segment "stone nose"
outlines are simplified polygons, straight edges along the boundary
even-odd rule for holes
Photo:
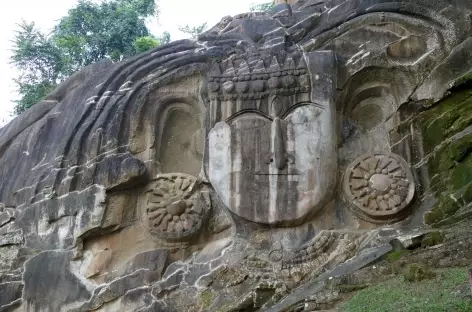
[[[283,138],[283,134],[281,125],[281,121],[279,118],[275,118],[272,124],[271,138],[272,142],[272,155],[271,162],[273,166],[275,166],[279,171],[285,168],[287,161],[285,150],[285,146]]]

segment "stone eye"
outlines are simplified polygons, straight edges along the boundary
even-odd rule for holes
[[[271,121],[263,116],[257,114],[251,113],[245,113],[235,118],[228,122],[231,126],[233,128],[243,131],[252,130],[262,128],[268,125],[270,125]]]
[[[287,115],[284,119],[293,124],[302,124],[314,121],[316,118],[320,116],[322,111],[320,108],[313,105],[304,105],[306,106],[301,106],[296,108]]]

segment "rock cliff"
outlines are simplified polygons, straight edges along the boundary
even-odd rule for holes
[[[470,265],[472,257],[468,221],[472,215],[472,19],[472,3],[467,0],[302,0],[279,4],[268,12],[253,12],[226,18],[195,40],[176,41],[116,64],[105,61],[89,66],[68,79],[44,99],[0,130],[0,311],[314,311],[332,308],[343,296],[344,286],[374,280],[373,263],[390,270],[384,259],[403,249],[423,248],[412,255],[431,266]]]

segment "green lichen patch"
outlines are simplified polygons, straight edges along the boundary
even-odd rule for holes
[[[213,291],[209,290],[204,290],[200,295],[200,306],[206,309],[210,307],[213,303],[216,297],[216,295]]]
[[[441,244],[444,240],[444,235],[442,232],[438,231],[434,231],[427,234],[422,241],[422,246],[424,247],[433,246]]]
[[[470,84],[472,80],[472,72],[468,72],[468,73],[463,75],[457,79],[456,80],[454,83],[454,87],[460,87],[466,84]]]
[[[406,250],[393,251],[387,254],[387,260],[391,262],[397,261],[398,260],[405,255],[410,253],[412,251],[404,249]]]
[[[428,154],[432,152],[434,148],[451,136],[463,130],[468,126],[472,124],[472,112],[471,108],[472,102],[472,90],[463,90],[452,94],[447,98],[420,114],[416,121],[420,128],[422,134],[425,153]]]
[[[453,216],[458,211],[466,205],[472,202],[472,182],[467,184],[462,188],[454,192],[448,193],[447,190],[444,194],[440,195],[438,203],[425,215],[425,224],[433,225]]]
[[[403,275],[406,281],[411,282],[418,282],[427,279],[431,279],[435,277],[436,275],[437,274],[428,267],[424,265],[415,263],[414,263],[407,265],[406,269],[404,270]]]
[[[436,196],[438,200],[436,205],[425,215],[425,223],[432,225],[436,224],[455,215],[458,210],[472,202],[472,135],[468,127],[472,125],[472,90],[470,84],[472,80],[468,79],[461,89],[456,89],[450,96],[419,115],[414,122],[422,133],[424,154],[428,156],[426,165],[431,178],[430,189]]]

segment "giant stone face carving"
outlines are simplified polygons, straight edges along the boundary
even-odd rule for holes
[[[292,224],[308,218],[320,211],[329,200],[336,175],[336,133],[335,108],[332,99],[332,75],[334,67],[332,53],[307,53],[304,57],[288,55],[280,66],[276,57],[272,57],[269,67],[260,60],[252,69],[243,59],[236,74],[230,60],[222,75],[211,77],[210,87],[213,92],[210,111],[215,113],[212,117],[213,126],[208,135],[208,175],[211,182],[227,207],[234,213],[250,221],[267,224]],[[236,83],[236,90],[229,87]],[[222,83],[221,88],[215,80]]]
[[[71,77],[46,98],[0,130],[0,311],[187,311],[308,311],[333,309],[346,288],[337,288],[346,282],[372,283],[371,278],[385,277],[382,260],[392,249],[392,242],[411,243],[430,230],[424,224],[439,225],[462,220],[471,213],[471,108],[472,2],[468,0],[300,0],[283,3],[266,12],[252,12],[226,18],[195,40],[176,41],[116,64],[98,63]],[[472,246],[469,232],[461,230],[445,237],[453,240],[434,247],[427,263],[440,263],[444,255],[460,264]],[[421,251],[404,255],[416,257]],[[52,287],[41,287],[46,280]]]

